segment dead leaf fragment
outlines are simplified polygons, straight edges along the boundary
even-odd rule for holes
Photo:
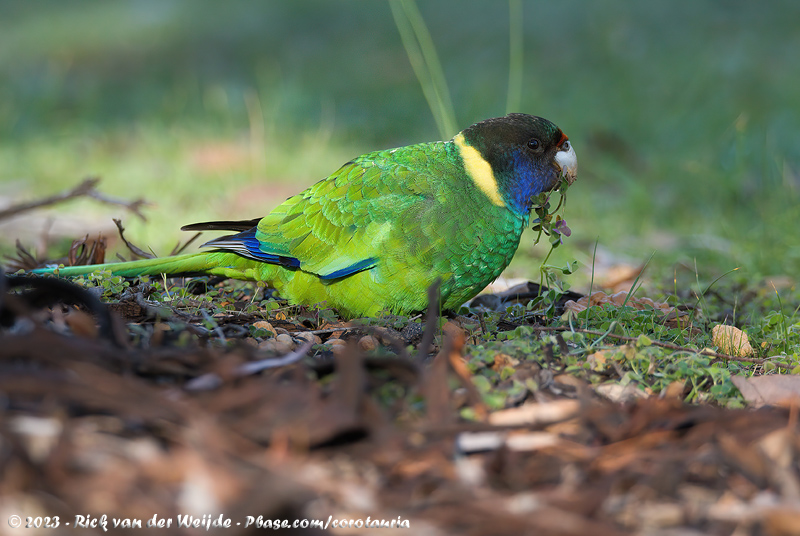
[[[491,367],[495,372],[500,373],[504,368],[509,367],[513,367],[519,364],[518,360],[515,360],[508,355],[503,353],[499,353],[495,355],[494,361]]]
[[[741,375],[736,375],[730,379],[740,391],[749,404],[757,408],[766,405],[783,405],[793,399],[800,399],[800,376],[790,375],[772,375],[752,377],[748,377]]]
[[[668,314],[674,312],[674,308],[663,302],[658,302],[646,297],[628,297],[628,292],[621,291],[611,295],[601,291],[595,291],[590,296],[586,296],[576,301],[570,300],[565,303],[565,312],[576,314],[587,309],[587,307],[609,305],[616,307],[620,307],[624,304],[637,310],[654,309],[659,311],[664,314]]]
[[[623,403],[627,403],[632,402],[639,398],[647,398],[648,395],[633,384],[622,385],[618,383],[607,383],[596,386],[594,389],[598,394],[614,402]]]
[[[609,362],[613,360],[613,356],[616,352],[612,350],[599,350],[586,357],[587,361],[593,371],[602,371],[606,369]]]
[[[496,411],[489,415],[489,423],[496,426],[516,426],[528,424],[536,424],[563,421],[574,416],[580,411],[580,401],[565,399],[542,404],[538,403],[526,403],[519,407]]]
[[[786,506],[781,506],[766,511],[764,517],[764,522],[765,534],[772,536],[796,536],[800,535],[800,511],[796,507]]]
[[[68,311],[64,318],[65,323],[67,324],[74,334],[80,337],[92,339],[96,339],[98,336],[98,329],[94,319],[92,316],[82,311],[73,309]]]
[[[741,330],[733,326],[725,325],[716,325],[712,330],[712,339],[714,344],[724,353],[741,357],[749,356],[753,353],[753,349],[750,344],[747,335]]]

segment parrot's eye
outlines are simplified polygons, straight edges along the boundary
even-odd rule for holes
[[[538,151],[539,150],[541,146],[541,142],[537,139],[535,138],[531,138],[527,143],[528,148],[534,151]]]

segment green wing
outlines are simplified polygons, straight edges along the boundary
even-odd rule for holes
[[[286,201],[259,222],[255,235],[261,251],[267,254],[297,259],[300,269],[317,275],[324,280],[341,278],[376,266],[398,244],[392,244],[398,235],[398,226],[414,225],[435,199],[439,182],[434,163],[443,143],[418,145],[366,154],[345,165],[332,175]]]

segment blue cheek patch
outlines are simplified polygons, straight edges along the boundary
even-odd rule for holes
[[[553,180],[553,171],[545,167],[544,169],[532,163],[528,158],[520,154],[514,154],[512,158],[511,177],[505,177],[500,181],[504,192],[509,188],[506,197],[515,211],[521,214],[529,214],[531,207],[531,199],[544,191]]]

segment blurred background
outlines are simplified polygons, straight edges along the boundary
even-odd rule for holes
[[[146,222],[117,207],[81,199],[0,223],[0,252],[10,253],[17,238],[30,248],[63,255],[71,239],[99,231],[116,236],[111,217],[123,218],[129,240],[164,255],[185,235],[178,230],[181,224],[218,219],[246,219],[262,216],[287,197],[316,182],[353,157],[367,151],[442,138],[409,59],[388,2],[143,0],[57,1],[0,1],[0,207],[61,192],[89,176],[101,176],[100,191],[123,199],[147,198]],[[590,2],[579,0],[521,2],[522,60],[517,70],[510,68],[510,33],[520,18],[513,3],[427,0],[418,5],[437,52],[451,96],[457,131],[478,120],[505,114],[511,99],[514,110],[547,117],[567,132],[579,156],[579,178],[569,192],[565,216],[574,233],[549,261],[557,265],[577,258],[583,267],[574,285],[587,287],[597,243],[597,267],[624,263],[636,266],[650,259],[650,277],[672,280],[673,274],[711,278],[740,266],[737,277],[796,276],[800,269],[800,7],[796,1]],[[508,274],[535,278],[548,245],[533,246],[534,233],[527,234]]]

